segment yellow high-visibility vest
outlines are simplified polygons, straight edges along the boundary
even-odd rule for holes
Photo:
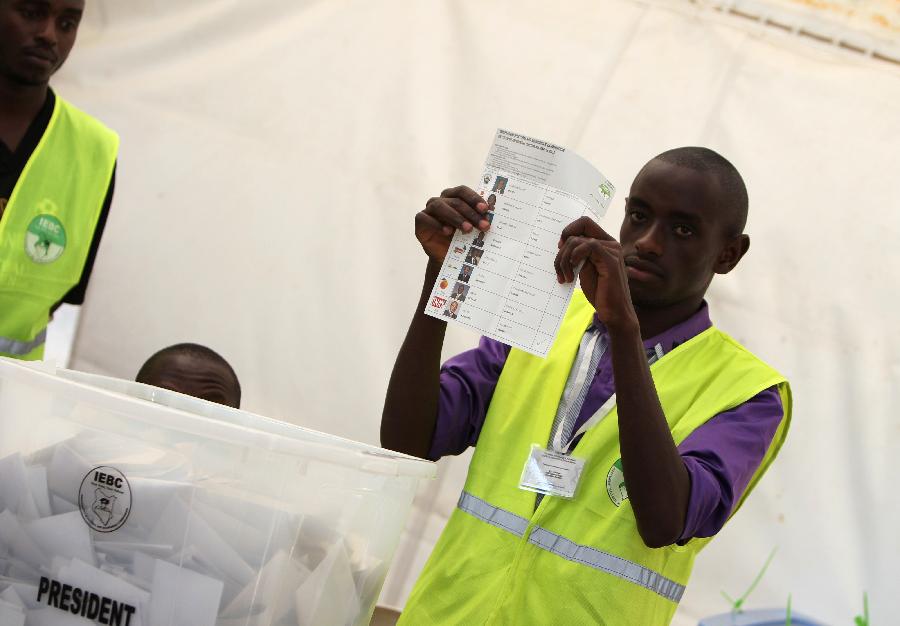
[[[409,598],[400,623],[410,626],[447,625],[572,625],[655,626],[669,623],[687,584],[695,556],[710,539],[693,539],[685,545],[653,549],[643,544],[626,491],[621,468],[616,408],[583,436],[571,454],[587,460],[574,499],[546,496],[535,510],[535,494],[517,487],[532,444],[547,445],[557,407],[584,331],[595,311],[581,293],[577,291],[547,360],[512,349],[496,387],[459,502]],[[785,415],[763,460],[737,505],[735,512],[770,465],[784,442],[790,421],[792,398],[786,379],[714,326],[671,351],[651,366],[654,383],[676,444],[717,414],[735,408],[769,387],[778,386]]]
[[[42,357],[50,311],[80,279],[109,186],[119,146],[118,136],[98,121],[57,96],[53,112],[46,130],[22,172],[0,222],[0,355],[28,360],[36,360]]]

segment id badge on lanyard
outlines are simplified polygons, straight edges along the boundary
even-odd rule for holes
[[[519,485],[520,489],[558,497],[571,498],[575,496],[586,459],[571,456],[568,451],[576,440],[588,430],[602,421],[615,405],[616,397],[614,393],[588,421],[584,423],[568,442],[562,443],[563,429],[559,428],[550,450],[533,443],[523,470]]]

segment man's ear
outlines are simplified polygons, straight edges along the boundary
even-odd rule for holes
[[[750,244],[750,239],[748,235],[742,234],[730,240],[722,250],[717,259],[714,269],[715,273],[720,274],[727,274],[736,267],[739,262],[748,251]]]

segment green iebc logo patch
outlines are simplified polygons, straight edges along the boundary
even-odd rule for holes
[[[58,259],[64,252],[66,245],[66,234],[62,223],[54,216],[47,214],[42,214],[32,220],[27,229],[25,239],[25,251],[32,261],[43,264],[50,263]]]
[[[621,460],[619,458],[611,467],[608,473],[606,481],[606,486],[608,494],[615,506],[619,507],[628,497]]]

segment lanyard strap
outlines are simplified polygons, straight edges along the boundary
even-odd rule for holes
[[[552,446],[555,451],[562,454],[569,454],[573,443],[590,429],[603,421],[616,405],[617,396],[614,392],[604,403],[569,439],[563,446],[563,440],[565,428],[565,424],[560,424],[553,438]],[[657,343],[653,349],[653,353],[648,360],[648,365],[651,365],[660,359],[664,354],[661,344]],[[587,390],[592,382],[593,376],[587,381],[580,370],[576,381],[580,381],[586,396]],[[591,359],[585,359],[582,362],[582,367]],[[596,340],[597,336],[591,339]]]
[[[591,428],[603,421],[616,405],[616,394],[614,393],[610,397],[572,436],[566,444],[564,449],[558,451],[568,455],[573,444],[577,439]]]
[[[596,372],[596,368],[607,348],[608,343],[605,338],[593,324],[586,332],[587,344],[583,340],[577,356],[578,361],[574,370],[566,384],[566,388],[555,419],[550,445],[553,450],[560,453],[564,453],[567,431],[571,432],[571,427],[575,422],[585,399],[592,381]]]

